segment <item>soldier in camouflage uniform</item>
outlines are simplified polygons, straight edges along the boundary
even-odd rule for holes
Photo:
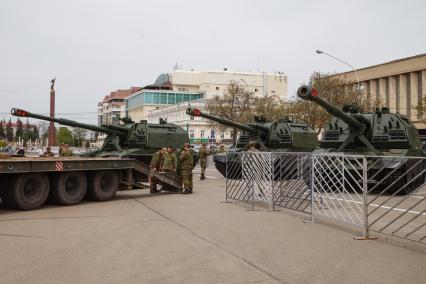
[[[150,166],[150,193],[155,193],[159,192],[157,189],[157,181],[153,174],[155,172],[153,171],[158,171],[161,169],[161,165],[163,153],[163,148],[155,153],[154,154],[151,161]]]
[[[200,180],[204,180],[205,178],[205,173],[207,165],[207,158],[208,154],[209,154],[207,149],[206,148],[206,144],[204,143],[203,142],[202,146],[199,151],[199,157],[200,161],[201,173]]]
[[[193,159],[192,155],[190,151],[190,145],[187,143],[185,143],[183,152],[182,153],[180,157],[181,176],[183,181],[184,187],[184,191],[183,193],[187,194],[193,192],[192,174],[193,164]]]
[[[173,152],[173,148],[174,147],[170,146],[167,149],[167,154],[163,155],[162,166],[162,171],[165,172],[171,172],[176,173],[177,165],[177,160],[176,156]]]

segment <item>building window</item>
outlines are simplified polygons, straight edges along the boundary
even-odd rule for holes
[[[216,87],[217,92],[219,89],[219,87]]]
[[[194,116],[190,116],[190,120],[194,120]]]
[[[275,90],[271,90],[271,93],[274,94],[275,94]]]
[[[255,92],[258,92],[258,90],[259,89],[255,88]]]
[[[195,136],[195,131],[194,130],[190,130],[190,138],[194,138]]]
[[[221,132],[220,137],[222,139],[224,139],[225,135],[225,133],[223,132]]]
[[[200,133],[200,138],[204,138],[205,136],[205,130],[201,130]]]

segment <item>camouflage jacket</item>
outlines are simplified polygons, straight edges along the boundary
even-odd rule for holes
[[[160,151],[156,151],[152,157],[151,161],[150,166],[151,169],[155,169],[160,170],[162,158]]]
[[[208,153],[207,149],[200,148],[199,152],[199,156],[200,160],[206,159],[208,155]]]
[[[167,153],[169,154],[163,155],[162,168],[162,170],[172,171],[176,171],[177,167],[177,159],[175,154],[173,153]]]
[[[193,159],[192,155],[190,151],[183,151],[180,157],[181,167],[182,170],[192,170],[193,166]]]

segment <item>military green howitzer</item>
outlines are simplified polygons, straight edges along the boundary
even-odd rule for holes
[[[300,86],[297,92],[298,96],[303,99],[311,101],[321,106],[333,117],[325,126],[320,148],[313,153],[332,152],[342,152],[347,154],[373,156],[388,156],[397,157],[397,162],[393,157],[391,163],[389,158],[383,158],[380,163],[374,165],[380,173],[377,177],[378,181],[388,174],[395,172],[395,179],[412,166],[413,159],[405,158],[406,157],[423,157],[422,145],[416,128],[406,116],[396,113],[391,113],[388,108],[384,107],[373,112],[360,112],[360,108],[354,104],[346,105],[341,109],[333,105],[321,98],[316,90],[310,86]],[[406,193],[412,191],[420,183],[422,183],[424,178],[418,178],[415,182],[411,182],[405,191]],[[410,181],[401,179],[393,185],[395,191],[403,184]],[[419,174],[426,166],[422,161],[417,170]],[[399,171],[394,171],[397,166]],[[388,183],[393,180],[388,178]]]
[[[175,149],[181,149],[185,143],[190,143],[188,133],[178,125],[170,124],[160,118],[160,124],[155,124],[149,123],[145,120],[136,123],[127,118],[122,119],[123,125],[109,124],[103,124],[100,126],[85,124],[70,120],[61,118],[51,118],[47,116],[31,113],[22,109],[13,108],[10,114],[20,117],[29,117],[47,121],[52,121],[62,125],[81,128],[107,134],[105,141],[101,149],[96,151],[87,153],[82,155],[84,157],[123,157],[135,158],[149,165],[153,154],[163,147],[171,146]],[[194,167],[198,159],[198,155],[193,151],[194,163]]]
[[[249,140],[255,142],[259,151],[286,152],[310,152],[318,147],[318,140],[316,132],[306,124],[295,121],[287,117],[271,122],[266,121],[264,117],[255,117],[253,122],[244,124],[235,122],[231,120],[205,113],[196,108],[189,107],[186,111],[186,115],[196,116],[200,116],[228,127],[243,130],[231,151],[225,154],[218,154],[214,156],[215,167],[220,171],[222,175],[226,176],[226,163],[231,164],[235,159],[235,163],[240,164],[238,159],[239,155],[231,155],[234,152],[248,151]],[[236,171],[238,177],[241,171]]]

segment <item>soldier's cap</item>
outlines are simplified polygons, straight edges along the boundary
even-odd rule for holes
[[[190,144],[188,143],[184,143],[184,145],[182,146],[186,147],[190,147]]]

